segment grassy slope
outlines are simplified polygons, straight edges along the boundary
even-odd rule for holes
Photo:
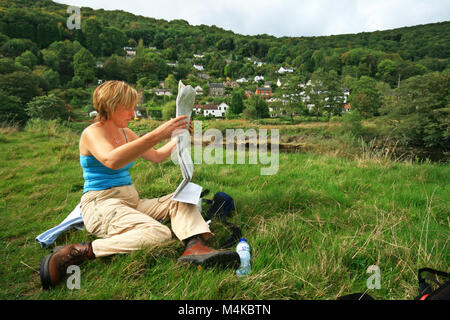
[[[449,184],[450,169],[448,165],[400,163],[387,160],[358,157],[354,160],[314,154],[280,154],[280,168],[276,175],[260,176],[260,165],[196,165],[195,182],[210,190],[227,192],[235,198],[236,208],[232,222],[238,224],[252,247],[252,274],[244,279],[237,278],[232,270],[198,270],[177,265],[176,260],[184,248],[175,240],[162,247],[91,261],[81,267],[81,289],[70,291],[64,283],[47,293],[40,289],[38,269],[40,260],[49,251],[40,248],[34,239],[36,235],[59,223],[75,207],[81,196],[83,182],[77,147],[78,134],[53,127],[18,132],[2,130],[0,134],[0,175],[0,238],[3,244],[0,249],[0,299],[265,299],[334,299],[340,295],[366,290],[367,268],[374,263],[381,268],[381,289],[368,291],[378,299],[412,299],[417,293],[416,274],[418,268],[425,266],[448,270],[450,259],[448,247],[449,231]],[[137,160],[131,172],[133,180],[142,197],[156,197],[173,191],[180,181],[180,169],[169,160],[159,165]],[[57,245],[92,239],[85,231],[72,231],[62,235],[57,241]],[[212,228],[221,236],[221,226],[214,222]]]

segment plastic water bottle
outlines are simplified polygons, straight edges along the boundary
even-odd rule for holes
[[[250,251],[250,247],[245,238],[242,238],[238,244],[236,248],[236,252],[239,254],[240,258],[240,267],[236,270],[236,274],[241,277],[246,275],[250,273],[251,271],[251,266],[250,262],[251,256]]]

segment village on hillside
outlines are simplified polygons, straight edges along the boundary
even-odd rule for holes
[[[209,118],[224,119],[232,103],[232,96],[233,92],[237,93],[242,102],[257,95],[264,101],[270,117],[294,116],[301,113],[314,113],[317,103],[324,110],[331,107],[329,102],[336,101],[340,106],[342,114],[351,110],[348,99],[350,92],[348,88],[342,87],[332,95],[326,90],[321,90],[322,82],[315,83],[310,79],[303,83],[295,76],[293,68],[280,66],[268,75],[263,71],[252,77],[218,78],[210,75],[202,63],[206,54],[194,54],[192,59],[187,59],[193,64],[184,83],[193,86],[197,96],[193,110],[195,115]],[[135,111],[135,119],[147,118],[152,119],[160,119],[162,115],[162,105],[176,98],[177,88],[174,77],[169,74],[165,81],[160,81],[157,86],[152,87],[146,86],[141,86],[139,91],[141,96],[140,102]],[[127,59],[133,59],[136,55],[136,48],[127,46],[123,48]],[[245,58],[258,68],[268,64],[252,57]],[[178,67],[178,61],[166,62],[167,67],[174,68]],[[160,56],[162,54],[156,47],[147,47]],[[103,68],[104,62],[97,61],[96,68]],[[96,115],[96,111],[92,111],[88,114],[92,117]],[[232,59],[224,59],[226,64],[230,64]],[[320,101],[311,97],[314,95],[319,97]],[[97,84],[101,84],[103,80],[99,79]]]

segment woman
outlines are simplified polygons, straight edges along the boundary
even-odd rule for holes
[[[171,194],[155,199],[141,199],[132,182],[129,171],[136,159],[140,157],[146,160],[158,163],[169,157],[176,144],[176,139],[172,140],[157,150],[153,148],[157,143],[173,136],[176,130],[188,130],[187,116],[180,116],[164,123],[154,130],[139,138],[127,125],[134,117],[134,108],[138,101],[138,95],[135,89],[120,81],[107,81],[95,89],[93,96],[93,104],[98,113],[97,121],[84,130],[79,140],[80,162],[83,169],[83,176],[85,180],[83,194],[81,200],[81,210],[86,230],[98,238],[92,242],[73,244],[65,246],[42,259],[40,269],[41,281],[44,289],[55,286],[65,274],[68,266],[77,265],[86,260],[118,253],[127,253],[146,247],[163,243],[173,238],[171,230],[158,221],[171,219],[171,225],[175,236],[185,244],[186,248],[179,261],[185,263],[191,263],[208,266],[220,263],[237,266],[240,257],[234,251],[214,250],[204,243],[212,235],[197,206],[171,200]],[[192,123],[189,128],[192,135]]]

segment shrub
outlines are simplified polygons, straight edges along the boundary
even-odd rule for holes
[[[170,120],[170,119],[175,117],[176,115],[176,101],[170,101],[162,107],[162,119],[165,120]]]
[[[357,110],[352,110],[352,111],[345,113],[342,118],[342,130],[345,132],[349,132],[353,134],[355,136],[361,136],[363,132],[362,131],[362,126],[361,122],[362,118],[360,114]]]
[[[24,106],[19,98],[14,96],[9,96],[4,94],[0,92],[0,101],[1,99],[0,108],[0,123],[13,124],[18,124],[20,125],[25,123],[28,118],[27,114],[26,114]]]
[[[415,146],[447,148],[450,143],[450,107],[449,103],[450,99],[449,89],[450,85],[450,72],[443,71],[442,73],[436,72],[410,78],[404,81],[401,87],[395,90],[394,94],[385,98],[384,104],[380,111],[388,116],[387,118],[395,121],[396,125],[392,130],[393,136],[400,140],[403,144]]]
[[[26,106],[25,110],[30,118],[37,118],[46,120],[59,119],[67,119],[70,114],[64,101],[58,97],[53,94],[46,96],[41,96],[33,98]]]

